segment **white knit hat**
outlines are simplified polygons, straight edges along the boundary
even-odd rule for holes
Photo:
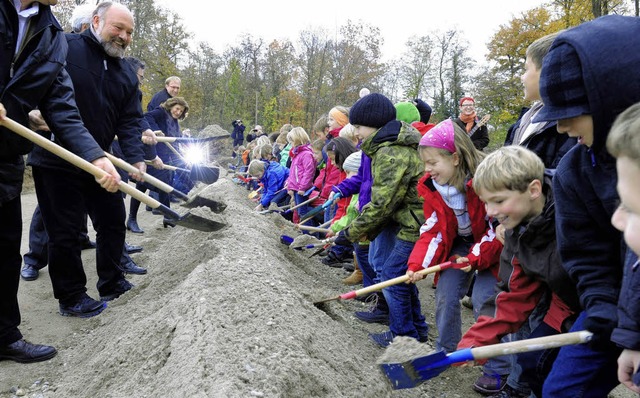
[[[361,151],[359,151],[351,154],[346,158],[343,164],[343,169],[348,172],[357,172],[360,166],[361,162]]]

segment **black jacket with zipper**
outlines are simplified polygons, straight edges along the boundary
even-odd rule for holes
[[[28,113],[38,107],[51,130],[56,132],[58,142],[87,161],[92,161],[105,155],[84,127],[77,109],[71,80],[64,68],[67,46],[62,30],[48,6],[39,5],[39,12],[29,20],[24,40],[20,50],[16,52],[18,29],[18,16],[12,0],[0,0],[0,101],[6,109],[8,117],[23,125],[28,125]],[[33,146],[30,142],[5,128],[0,127],[0,203],[16,198],[21,192],[24,170],[23,155],[29,152]]]

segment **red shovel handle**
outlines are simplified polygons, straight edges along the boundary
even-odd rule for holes
[[[406,274],[395,278],[353,291],[340,295],[340,299],[346,300],[362,296],[373,292],[382,290],[384,288],[405,282],[410,278]],[[463,268],[469,265],[465,263],[459,264],[448,261],[416,272],[424,276],[451,268]]]

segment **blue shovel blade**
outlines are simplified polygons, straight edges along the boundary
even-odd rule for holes
[[[381,369],[386,376],[393,389],[400,389],[413,388],[421,384],[425,381],[438,375],[444,371],[450,363],[446,354],[443,350],[436,353],[410,360],[405,362],[384,364],[379,365]]]

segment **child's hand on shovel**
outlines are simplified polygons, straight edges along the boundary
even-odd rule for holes
[[[466,257],[462,257],[458,255],[454,255],[450,260],[458,264],[469,263],[469,259]],[[473,268],[471,264],[470,263],[468,267],[460,268],[460,270],[466,273],[470,272]]]
[[[408,270],[406,274],[408,277],[407,284],[416,283],[425,278],[426,276],[420,273],[417,273],[413,271],[409,270]]]

